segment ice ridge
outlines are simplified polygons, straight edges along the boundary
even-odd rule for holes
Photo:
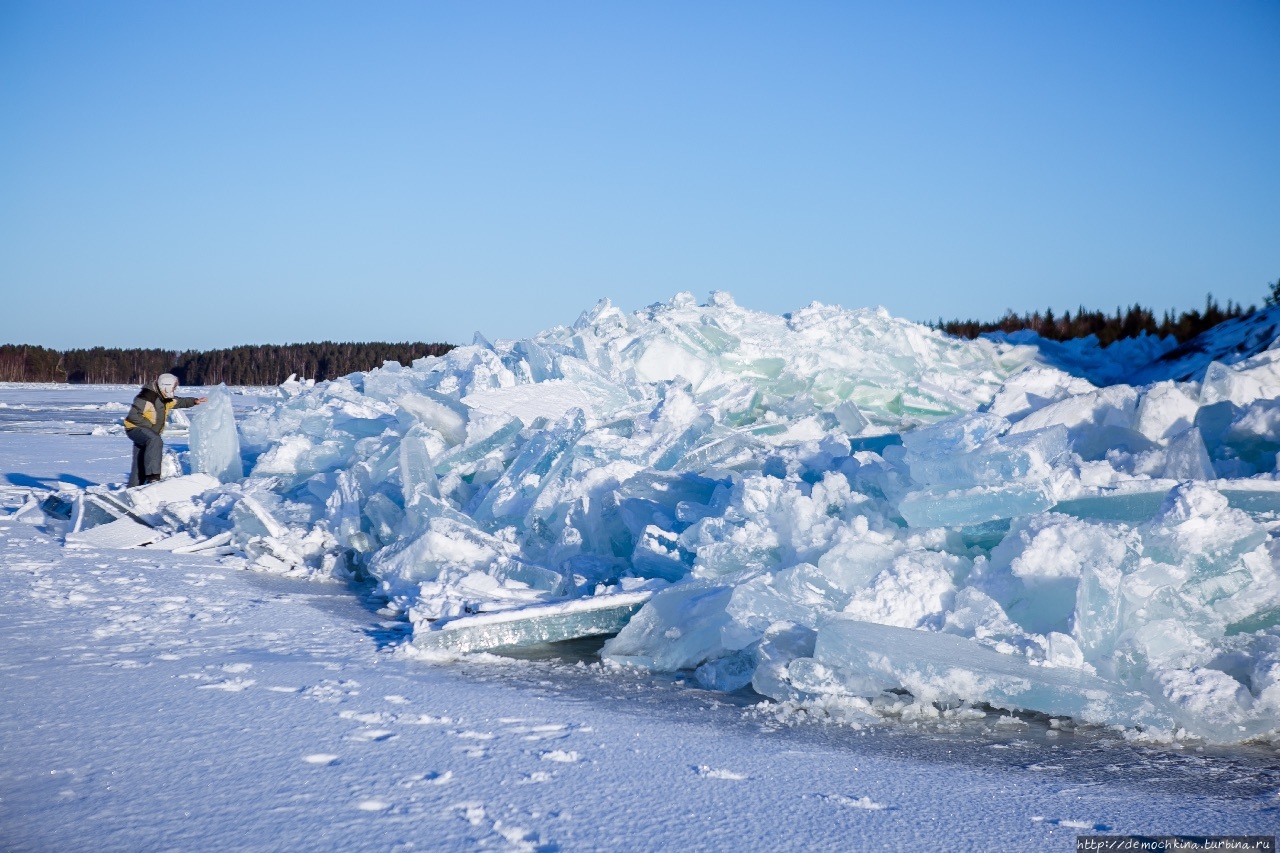
[[[1280,728],[1280,585],[1274,529],[1280,504],[1280,351],[1267,351],[1232,365],[1211,364],[1203,382],[1097,386],[1059,370],[1032,345],[961,339],[873,310],[815,304],[782,316],[745,309],[717,292],[703,305],[687,293],[628,315],[604,300],[576,320],[523,341],[477,342],[405,367],[395,363],[321,384],[285,383],[278,401],[241,417],[237,438],[247,477],[227,457],[233,435],[211,418],[199,464],[227,483],[204,495],[192,532],[227,535],[258,568],[282,572],[366,575],[431,644],[531,643],[566,635],[593,610],[556,605],[645,589],[643,607],[596,611],[582,626],[625,625],[602,651],[608,661],[666,670],[693,670],[703,685],[796,701],[860,700],[906,690],[920,703],[974,702],[1059,715],[1161,735],[1227,742],[1275,735]],[[459,620],[502,611],[501,629]],[[520,608],[539,614],[521,634]]]

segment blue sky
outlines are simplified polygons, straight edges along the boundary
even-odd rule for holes
[[[741,304],[780,313],[816,300],[853,307],[880,304],[907,318],[996,317],[1004,311],[1143,303],[1157,309],[1197,307],[1209,290],[1222,301],[1260,302],[1280,267],[1280,2],[729,3],[263,2],[36,2],[0,1],[0,342],[187,348],[325,339],[469,342],[474,331],[519,338],[573,319],[602,296],[629,310],[687,291],[729,290]]]

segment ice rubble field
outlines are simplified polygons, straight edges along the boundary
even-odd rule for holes
[[[192,414],[191,465],[222,483],[191,500],[153,506],[154,518],[193,541],[213,539],[245,553],[258,569],[310,576],[368,575],[430,653],[484,648],[488,619],[503,627],[488,642],[521,646],[547,639],[532,613],[554,614],[561,629],[600,615],[593,602],[624,602],[612,611],[620,630],[600,652],[605,661],[665,672],[692,670],[699,685],[724,692],[742,688],[861,724],[895,716],[948,714],[978,703],[1121,727],[1134,737],[1230,743],[1280,734],[1280,587],[1274,531],[1280,506],[1280,351],[1268,350],[1234,364],[1209,363],[1201,381],[1099,386],[1049,365],[1039,348],[1006,341],[958,340],[880,312],[814,305],[782,317],[750,311],[715,293],[705,306],[684,295],[627,316],[604,301],[573,323],[519,342],[477,342],[447,354],[314,385],[286,383],[283,399],[233,420],[225,391]],[[1171,345],[1143,338],[1109,354],[1113,364],[1146,361]],[[1072,349],[1059,345],[1054,362],[1070,362]],[[470,633],[447,630],[470,619]]]

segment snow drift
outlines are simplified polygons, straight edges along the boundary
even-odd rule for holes
[[[683,294],[628,316],[604,300],[573,323],[518,342],[477,342],[405,368],[397,364],[312,386],[286,382],[279,402],[240,419],[238,437],[217,417],[193,431],[193,458],[219,460],[207,473],[233,481],[205,494],[190,533],[228,537],[261,568],[278,571],[368,574],[429,645],[468,615],[499,613],[503,643],[543,642],[547,625],[600,617],[589,601],[623,601],[605,659],[660,670],[692,670],[709,689],[735,690],[749,685],[773,699],[874,711],[877,702],[906,690],[920,705],[975,702],[1224,743],[1274,735],[1280,727],[1280,586],[1274,530],[1280,495],[1275,473],[1280,437],[1280,352],[1266,351],[1231,365],[1209,363],[1203,381],[1097,387],[1050,364],[1037,346],[954,338],[880,312],[814,305],[781,317],[747,310],[717,293],[704,306]],[[236,440],[250,474],[241,480],[226,451]],[[480,643],[485,620],[452,636]],[[546,615],[521,622],[519,608]]]

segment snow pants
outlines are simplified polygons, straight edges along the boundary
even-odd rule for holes
[[[132,487],[140,485],[144,477],[160,477],[162,472],[163,440],[158,433],[147,427],[136,426],[127,429],[126,433],[135,446],[133,450],[131,471],[128,486]]]

